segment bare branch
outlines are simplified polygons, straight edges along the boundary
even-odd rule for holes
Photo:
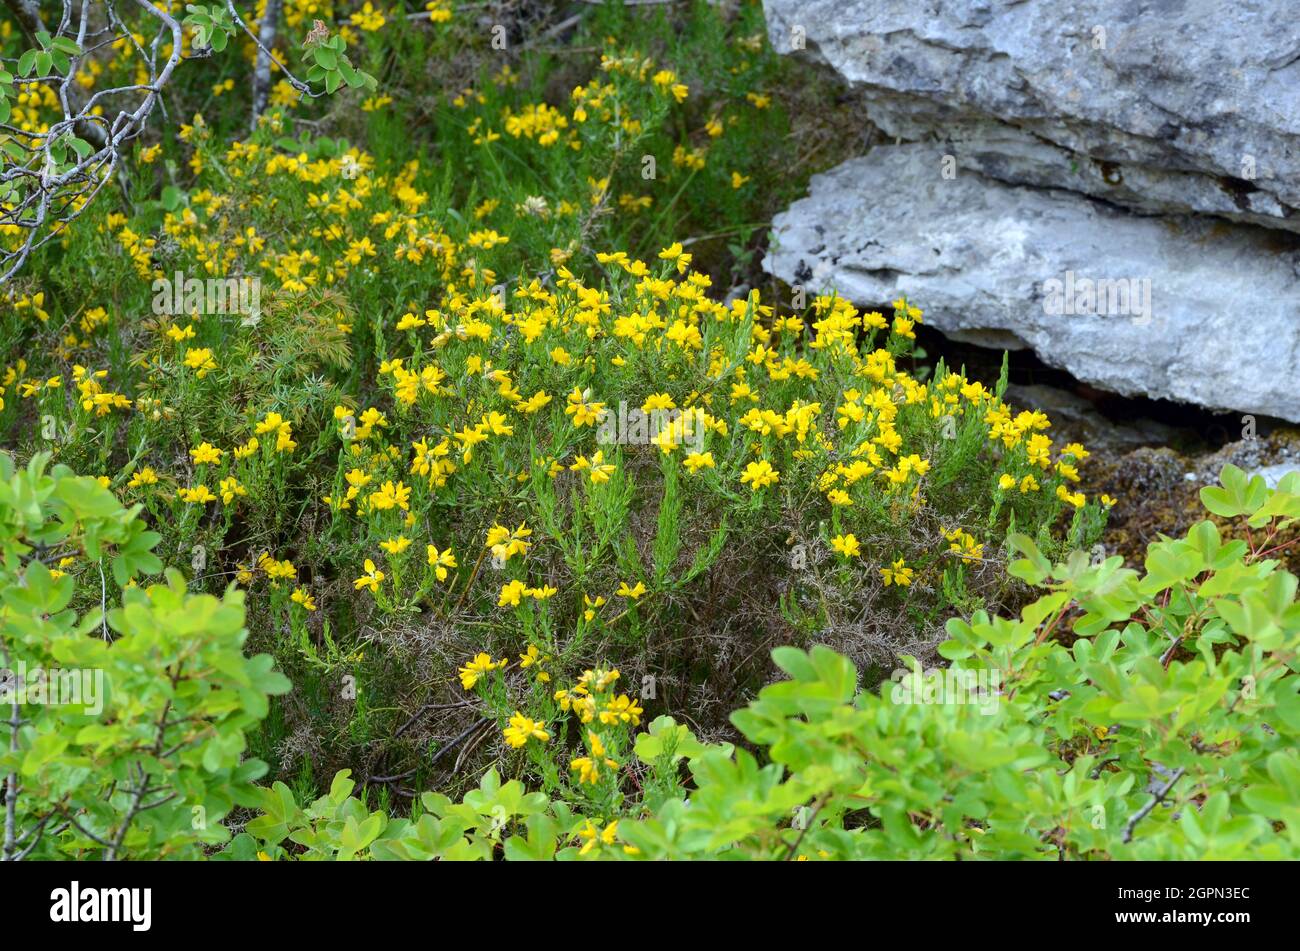
[[[272,60],[270,52],[276,43],[283,0],[266,0],[265,10],[259,29],[258,50],[253,80],[252,99],[252,128],[256,130],[258,121],[268,102],[271,83],[271,68]]]

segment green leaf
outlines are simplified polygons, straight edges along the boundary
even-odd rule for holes
[[[1010,574],[1032,585],[1041,585],[1051,573],[1051,563],[1042,554],[1033,540],[1027,535],[1012,532],[1007,537],[1007,542],[1011,548],[1023,554],[1025,558],[1013,562],[1007,567]]]
[[[1211,513],[1227,518],[1252,514],[1264,504],[1269,491],[1266,483],[1262,477],[1257,475],[1248,479],[1244,471],[1231,463],[1223,468],[1220,477],[1221,487],[1204,487],[1200,494],[1202,502]]]

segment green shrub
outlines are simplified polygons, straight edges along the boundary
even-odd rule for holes
[[[46,471],[46,458],[38,456],[17,472],[10,456],[0,452],[0,665],[7,671],[3,700],[6,739],[0,757],[0,775],[4,775],[5,859],[194,857],[229,838],[222,822],[237,803],[247,802],[266,765],[244,757],[247,735],[267,713],[267,697],[290,687],[266,655],[244,657],[243,594],[232,590],[223,598],[188,593],[180,576],[170,572],[167,585],[134,587],[134,578],[162,568],[151,550],[159,538],[93,479],[76,477],[63,466]],[[81,614],[70,608],[76,588],[73,577],[54,566],[77,557],[86,559],[127,586],[120,607]]]

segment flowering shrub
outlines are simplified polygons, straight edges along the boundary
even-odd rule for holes
[[[272,761],[354,767],[361,778],[431,772],[441,747],[419,711],[451,708],[430,687],[480,653],[491,669],[471,670],[474,708],[495,728],[465,735],[456,753],[524,758],[545,788],[607,797],[604,762],[627,760],[633,719],[686,708],[716,736],[730,732],[724,716],[769,677],[768,649],[784,641],[825,640],[864,665],[891,666],[900,650],[931,656],[954,612],[1014,605],[1025,593],[1002,569],[999,552],[1008,529],[1030,532],[1046,547],[1090,544],[1104,523],[1104,507],[1076,490],[1084,447],[1053,445],[1044,415],[1012,412],[994,389],[943,366],[918,365],[913,350],[921,309],[901,298],[880,313],[833,298],[725,292],[726,271],[700,264],[705,243],[674,238],[668,229],[696,220],[742,224],[766,170],[758,146],[780,113],[762,84],[774,69],[752,18],[725,26],[704,6],[698,46],[671,63],[628,43],[604,42],[565,96],[545,98],[540,83],[500,63],[431,106],[441,163],[361,150],[341,137],[288,134],[305,104],[277,95],[251,134],[190,111],[176,141],[140,149],[132,206],[97,200],[0,317],[6,338],[0,423],[23,456],[46,450],[137,506],[160,538],[157,557],[215,594],[232,580],[250,592],[251,629],[303,693],[278,711],[260,745]],[[610,702],[626,702],[618,729],[553,694],[578,689],[584,671],[628,670]],[[372,5],[339,31],[356,67],[378,74],[391,21]],[[365,97],[351,127],[375,143],[391,142],[397,104],[364,87],[338,96]],[[425,53],[456,42],[456,22],[437,15],[417,42]],[[99,575],[81,559],[65,566],[93,602]],[[211,7],[193,13],[191,27],[224,31]],[[560,714],[590,717],[573,735],[552,730]],[[287,23],[306,30],[314,13],[289,5]],[[89,262],[96,279],[89,293],[75,262]]]
[[[731,719],[764,759],[726,745],[700,744],[686,727],[662,716],[636,737],[628,797],[586,801],[535,793],[490,771],[461,804],[425,793],[412,819],[393,822],[348,797],[353,783],[340,773],[329,797],[301,811],[286,786],[264,792],[265,811],[231,847],[231,855],[259,849],[262,857],[513,859],[626,859],[1101,858],[1179,859],[1296,858],[1296,803],[1300,797],[1300,701],[1293,669],[1300,637],[1297,579],[1271,558],[1279,535],[1300,520],[1300,475],[1289,475],[1276,492],[1228,467],[1221,486],[1204,490],[1206,502],[1219,516],[1244,517],[1265,536],[1257,542],[1224,541],[1212,521],[1199,522],[1184,538],[1150,545],[1143,573],[1122,567],[1118,556],[1094,565],[1082,552],[1054,565],[1023,535],[1012,540],[1024,555],[1011,570],[1046,593],[1013,619],[980,615],[948,622],[950,637],[940,649],[952,667],[884,684],[879,693],[862,689],[853,664],[825,647],[777,649],[773,659],[790,678],[766,687]],[[620,706],[605,699],[612,673],[591,671],[565,697],[586,722],[617,724]],[[590,755],[574,761],[584,782],[596,767]],[[598,768],[618,776],[619,763],[607,758]],[[682,762],[690,769],[689,790],[679,782]]]
[[[1216,519],[1150,546],[1142,572],[1096,550],[1112,500],[1081,491],[1088,449],[1054,440],[1047,417],[1007,406],[1003,380],[980,379],[918,351],[923,309],[905,296],[869,307],[757,281],[761,229],[822,145],[801,140],[755,3],[670,10],[611,4],[583,12],[571,55],[510,55],[444,0],[414,18],[384,4],[288,0],[275,51],[308,85],[272,69],[253,124],[236,92],[260,51],[220,4],[189,9],[184,62],[167,91],[178,134],[121,141],[123,188],[101,191],[38,247],[4,224],[3,250],[30,257],[0,298],[0,432],[21,467],[0,453],[0,637],[5,666],[102,670],[102,710],[28,694],[5,703],[5,857],[193,857],[250,859],[1091,858],[1295,856],[1297,580],[1274,558],[1294,545],[1300,488],[1294,477],[1273,491],[1230,467],[1202,499]],[[65,112],[35,60],[4,93],[15,148],[48,141]],[[54,47],[46,55],[83,89],[132,78],[126,43]],[[0,23],[0,49],[14,61],[32,44]]]
[[[548,28],[579,31],[562,58],[503,27],[488,34],[444,0],[413,16],[384,4],[286,0],[281,31],[227,4],[141,8],[165,55],[185,55],[166,88],[175,137],[138,128],[112,145],[122,189],[100,189],[108,169],[63,184],[97,191],[67,203],[38,244],[19,220],[32,194],[1,193],[0,254],[25,261],[0,298],[0,427],[23,472],[0,453],[0,639],[7,663],[101,670],[103,707],[9,697],[4,857],[216,856],[239,859],[1102,858],[1294,855],[1296,581],[1272,557],[1293,544],[1299,485],[1272,491],[1231,468],[1203,500],[1219,521],[1151,546],[1143,573],[1082,554],[1101,536],[1111,500],[1080,491],[1088,449],[1054,440],[1048,418],[1004,403],[1005,378],[979,380],[918,350],[923,310],[905,296],[873,307],[757,281],[763,227],[830,139],[807,141],[756,5],[595,5]],[[12,124],[2,151],[19,163],[36,147],[88,164],[52,82],[27,81],[54,66],[82,90],[134,82],[134,45],[97,20],[87,44],[46,41],[0,90]],[[0,51],[18,61],[32,43],[4,23]],[[236,91],[253,72],[253,121]]]

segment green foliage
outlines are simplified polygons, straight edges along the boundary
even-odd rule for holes
[[[80,616],[70,606],[76,591],[75,579],[50,565],[78,555],[106,567],[124,584],[162,567],[151,551],[159,538],[93,479],[76,477],[62,465],[46,471],[47,457],[38,456],[19,472],[8,454],[0,453],[0,661],[6,673],[3,701],[6,740],[0,762],[7,819],[3,858],[132,858],[193,857],[229,838],[222,822],[237,804],[248,804],[266,764],[244,757],[248,734],[267,715],[267,697],[290,687],[267,655],[244,657],[243,593],[231,591],[223,598],[188,593],[179,574],[169,573],[168,584],[126,588],[121,606]]]
[[[198,49],[210,48],[214,52],[223,52],[231,37],[235,35],[237,28],[227,8],[222,4],[203,5],[187,4],[186,9],[190,14],[181,22],[193,32],[193,46]]]
[[[323,83],[326,93],[332,94],[344,85],[352,89],[364,88],[373,90],[376,86],[375,77],[354,67],[346,53],[346,45],[342,36],[323,38],[310,36],[304,43],[303,60],[310,66],[305,80],[309,83]]]
[[[105,675],[104,713],[31,703],[17,713],[13,855],[193,856],[223,845],[225,858],[1102,858],[1293,853],[1295,579],[1276,562],[1300,516],[1297,478],[1272,491],[1231,467],[1202,497],[1214,516],[1240,520],[1244,542],[1207,523],[1150,546],[1142,573],[1073,552],[1100,537],[1109,503],[1078,492],[1084,447],[1053,445],[1046,417],[1004,404],[1005,381],[975,381],[914,349],[917,308],[901,297],[885,315],[758,284],[764,225],[833,149],[811,139],[785,62],[766,45],[761,5],[687,4],[605,4],[553,23],[568,45],[490,46],[476,14],[433,3],[426,23],[379,10],[290,3],[275,51],[285,66],[253,131],[241,93],[259,51],[225,4],[188,6],[194,49],[166,91],[180,134],[139,141],[124,190],[105,188],[0,304],[0,427],[29,467],[0,478],[1,636],[17,662],[93,667]],[[65,38],[9,37],[1,105],[29,137],[64,115],[51,83],[21,82],[59,71],[135,85],[134,44],[103,44],[92,63]],[[708,410],[700,442],[598,433],[620,402]],[[177,273],[264,282],[256,309],[171,305],[152,285]],[[875,665],[951,618],[942,654],[952,666],[927,673],[912,657],[887,683],[816,642],[824,637]],[[297,703],[267,705],[287,685],[266,656],[246,658],[244,594],[226,589],[232,579],[248,592],[251,635],[295,681]],[[90,153],[66,131],[48,141],[56,171]],[[347,768],[361,765],[410,780],[356,787]],[[222,826],[237,805],[260,812],[232,842]],[[142,589],[143,577],[179,567],[194,578]],[[643,687],[648,670],[673,687],[671,698]],[[388,801],[395,788],[416,798],[409,816]],[[109,487],[48,467],[42,452]],[[29,159],[16,135],[0,146],[16,162]]]

